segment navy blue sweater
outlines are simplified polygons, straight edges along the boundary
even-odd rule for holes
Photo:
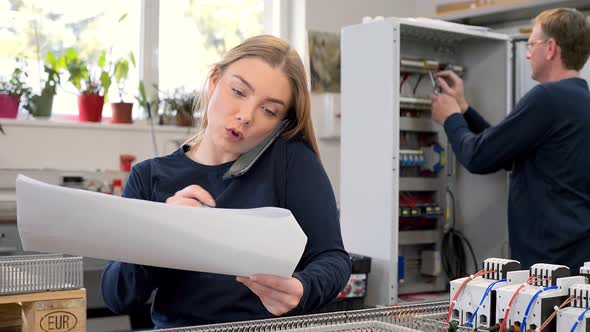
[[[590,261],[590,165],[590,94],[587,83],[578,77],[555,82],[539,84],[526,94],[507,117],[496,126],[490,126],[472,107],[463,115],[454,113],[444,122],[444,127],[457,158],[470,172],[483,174],[505,169],[511,170],[508,219],[510,244],[513,258],[520,260],[525,269],[535,263],[567,264],[575,275],[584,261]]]
[[[335,199],[331,185],[319,160],[310,148],[299,138],[286,141],[279,139],[265,153],[248,173],[236,179],[225,181],[221,177],[233,162],[212,166],[196,163],[185,155],[188,145],[167,156],[146,160],[134,166],[123,193],[124,197],[163,202],[178,191],[190,185],[198,184],[213,196],[219,208],[252,208],[268,206],[282,207],[290,210],[307,236],[309,241],[293,276],[303,283],[304,293],[299,305],[288,314],[301,314],[320,308],[333,300],[348,281],[351,271],[351,261],[343,246]],[[268,318],[273,317],[264,307],[258,297],[232,276],[161,268],[110,261],[105,268],[101,281],[102,294],[105,302],[110,309],[118,313],[128,312],[144,304],[156,289],[152,310],[152,318],[157,328],[217,323]]]

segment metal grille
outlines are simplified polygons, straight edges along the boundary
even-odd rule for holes
[[[160,332],[268,332],[272,331],[297,332],[303,331],[318,332],[352,331],[407,332],[423,331],[432,332],[448,331],[448,325],[443,322],[449,306],[448,301],[435,302],[382,308],[347,311],[333,313],[298,316],[292,317],[230,323],[207,325],[169,329],[161,329]]]
[[[42,291],[72,289],[78,289],[83,287],[83,262],[82,257],[69,257],[57,254],[41,254],[35,255],[0,256],[0,295],[36,292]]]

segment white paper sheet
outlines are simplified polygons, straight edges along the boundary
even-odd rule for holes
[[[18,228],[24,250],[67,254],[177,269],[244,276],[260,273],[291,277],[308,239],[289,210],[272,207],[246,210],[232,209],[186,207],[120,197],[51,185],[20,175],[16,180]]]

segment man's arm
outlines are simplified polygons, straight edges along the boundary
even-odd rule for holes
[[[444,119],[444,128],[457,158],[470,172],[483,174],[495,172],[512,164],[515,158],[521,156],[534,149],[544,138],[550,130],[553,122],[551,110],[552,105],[547,102],[545,89],[541,84],[533,89],[521,100],[513,111],[500,123],[496,126],[487,128],[478,134],[473,132],[464,117],[460,114],[453,114]]]

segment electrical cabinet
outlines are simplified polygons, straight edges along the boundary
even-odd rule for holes
[[[443,128],[430,119],[430,96],[435,91],[428,72],[451,68],[464,78],[466,99],[493,125],[505,117],[512,104],[512,45],[509,37],[482,29],[429,20],[388,18],[381,20],[345,27],[341,35],[341,108],[341,224],[345,246],[349,251],[370,256],[373,263],[368,283],[367,305],[379,305],[397,303],[399,294],[447,290],[448,281],[440,266],[441,241],[446,221],[445,212],[449,206],[447,190],[453,191],[457,207],[456,220],[466,237],[470,238],[478,258],[507,256],[507,176],[505,171],[483,176],[471,174],[453,161]]]

